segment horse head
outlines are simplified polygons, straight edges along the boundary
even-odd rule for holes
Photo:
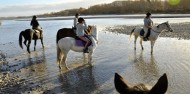
[[[128,85],[126,80],[122,78],[119,74],[115,73],[115,77],[114,81],[116,90],[121,94],[165,94],[167,90],[168,86],[168,82],[166,74],[165,74],[159,78],[158,82],[151,88],[153,89],[147,89],[149,88],[144,85],[146,84],[141,84],[131,87]]]
[[[158,28],[162,28],[164,30],[171,32],[173,32],[173,30],[170,25],[168,21],[163,23],[162,23],[157,26]]]

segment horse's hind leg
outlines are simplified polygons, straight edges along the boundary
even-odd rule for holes
[[[64,66],[65,69],[69,69],[66,63],[66,60],[67,60],[67,54],[68,54],[68,51],[64,51],[62,50],[61,54],[62,53],[62,57],[61,58],[63,59],[61,61],[62,61],[62,63],[66,64]],[[63,69],[63,67],[61,66],[61,63],[59,63],[59,67],[60,69]],[[63,57],[63,58],[62,57]]]
[[[26,38],[23,43],[24,43],[27,48],[27,43],[26,45],[27,41]]]
[[[44,38],[39,39],[41,40],[42,47],[44,48],[43,39]]]
[[[34,40],[34,51],[36,51],[36,48],[37,40]]]
[[[31,40],[28,41],[27,50],[29,54],[30,52],[30,46]]]
[[[140,38],[140,42],[142,50],[144,50],[144,48],[142,42],[142,38]]]

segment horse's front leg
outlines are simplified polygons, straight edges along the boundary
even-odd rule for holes
[[[83,55],[83,63],[86,64],[86,56],[84,52]]]
[[[36,51],[36,48],[37,40],[34,40],[34,51]]]
[[[135,51],[136,49],[136,43],[138,36],[135,35],[134,46]]]
[[[150,41],[151,43],[151,54],[153,54],[153,49],[155,42],[156,41]]]
[[[30,48],[31,40],[28,41],[27,50],[29,54],[30,52]]]
[[[91,66],[92,64],[92,52],[89,52],[88,57],[88,62]]]
[[[142,42],[142,38],[140,38],[140,42],[142,50],[144,50],[144,48]]]

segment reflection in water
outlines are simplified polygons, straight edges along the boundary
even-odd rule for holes
[[[33,76],[39,76],[45,74],[46,74],[46,67],[47,67],[46,63],[46,59],[44,49],[40,55],[38,55],[38,52],[34,52],[34,55],[31,60],[31,55],[29,55],[28,60],[28,65],[31,66],[27,68],[29,68],[28,72],[31,74],[33,74]]]
[[[159,72],[159,70],[153,55],[151,55],[150,59],[143,56],[143,51],[140,52],[139,56],[136,55],[136,50],[134,53],[134,59],[136,71],[142,79],[142,81],[146,81],[146,83],[148,83],[156,79],[160,77],[158,70]],[[153,79],[154,77],[155,79]]]
[[[65,73],[62,73],[62,70],[58,76],[57,84],[58,83],[59,85],[58,86],[51,89],[47,91],[44,92],[48,94],[57,93],[55,94],[59,93],[74,94],[89,94],[96,90],[97,88],[97,87],[93,73],[93,68],[89,66],[83,66],[76,68]]]
[[[32,52],[31,54],[28,54],[28,58],[24,61],[26,62],[22,62],[22,63],[19,67],[19,68],[21,71],[22,77],[28,79],[28,80],[36,78],[39,80],[41,79],[45,77],[46,78],[49,76],[45,74],[49,74],[48,73],[46,66],[47,68],[45,53],[46,52],[42,51],[39,52]],[[38,83],[38,84],[42,82],[39,81]],[[42,52],[43,53],[39,53],[41,52]]]

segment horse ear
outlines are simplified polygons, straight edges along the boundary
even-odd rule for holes
[[[115,87],[118,92],[122,94],[123,93],[129,92],[128,91],[129,87],[126,82],[123,78],[123,76],[122,78],[119,74],[115,73],[115,76],[114,81]]]
[[[162,94],[166,93],[168,86],[168,81],[167,76],[165,73],[164,75],[160,77],[158,81],[155,85],[150,91],[150,94]]]

